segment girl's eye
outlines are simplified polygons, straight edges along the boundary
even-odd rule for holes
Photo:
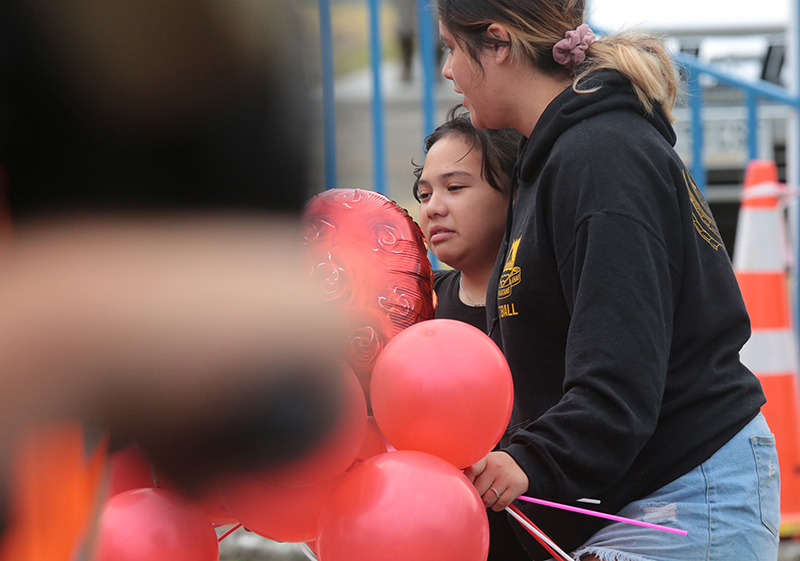
[[[442,52],[447,55],[450,54],[451,50],[449,46],[443,44],[441,48]]]
[[[421,202],[426,200],[430,197],[430,193],[425,193],[421,192],[417,194],[420,201]]]
[[[457,185],[453,184],[455,185],[449,185],[448,187],[448,191],[452,192],[460,190],[466,187],[465,185]]]

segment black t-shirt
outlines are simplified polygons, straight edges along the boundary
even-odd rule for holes
[[[457,270],[435,270],[434,289],[437,295],[437,307],[435,317],[441,319],[455,319],[469,324],[486,333],[486,313],[485,306],[474,307],[463,303],[459,297],[459,280],[462,274]]]

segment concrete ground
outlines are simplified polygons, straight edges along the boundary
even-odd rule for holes
[[[235,532],[220,543],[220,561],[306,561],[314,557],[308,557],[300,548],[299,544],[277,543],[240,529]],[[781,542],[777,561],[800,561],[800,541],[786,541]]]
[[[309,559],[303,552],[299,544],[280,543],[269,540],[258,535],[244,530],[241,528],[220,542],[220,561],[305,561]]]

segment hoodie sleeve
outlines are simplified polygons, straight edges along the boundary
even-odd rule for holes
[[[659,237],[639,218],[618,210],[602,210],[588,214],[577,223],[572,245],[558,262],[563,291],[571,317],[566,343],[564,395],[561,401],[536,420],[516,431],[505,449],[525,471],[530,480],[529,495],[567,499],[596,495],[617,481],[627,470],[655,429],[666,382],[673,319],[672,273],[665,246]]]

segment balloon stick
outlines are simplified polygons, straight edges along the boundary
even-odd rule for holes
[[[514,505],[510,505],[504,509],[521,524],[554,558],[558,557],[566,561],[574,561],[562,550]]]
[[[686,536],[688,533],[687,531],[627,518],[581,508],[524,496],[520,496],[516,499],[550,507],[611,520],[640,526]]]
[[[223,534],[218,538],[218,543],[220,542],[232,533],[242,526],[242,523],[237,523],[237,524]]]
[[[304,553],[307,558],[312,561],[317,561],[317,557],[307,543],[299,543],[299,547],[302,553]]]

